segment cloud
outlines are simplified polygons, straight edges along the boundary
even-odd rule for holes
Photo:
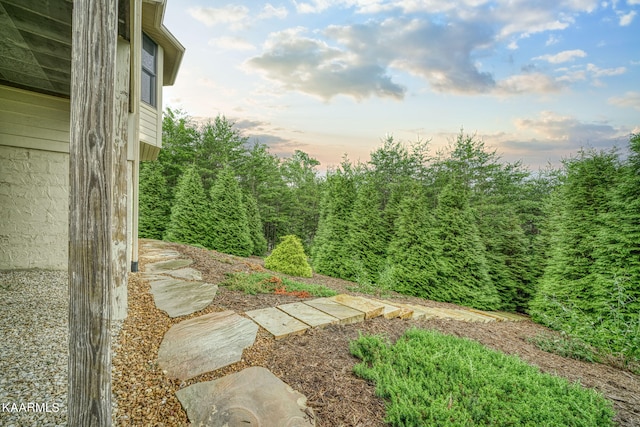
[[[224,50],[247,51],[256,49],[256,47],[247,41],[241,38],[237,37],[226,36],[224,37],[215,38],[209,40],[208,45]]]
[[[607,100],[609,104],[624,108],[633,108],[640,111],[640,92],[630,91],[619,97],[612,97]]]
[[[303,36],[304,29],[298,28],[271,34],[265,46],[265,52],[261,55],[250,59],[245,63],[248,68],[260,71],[270,80],[279,82],[285,89],[297,91],[329,100],[336,95],[342,94],[361,99],[374,95],[382,97],[403,98],[405,91],[404,87],[394,83],[383,67],[369,57],[331,46],[320,40]]]
[[[591,63],[587,64],[587,71],[591,73],[595,78],[602,77],[617,76],[626,73],[627,70],[626,67],[622,67],[602,69],[598,67]]]
[[[201,7],[189,8],[188,12],[192,17],[210,27],[221,25],[227,25],[234,29],[240,29],[246,24],[249,13],[249,9],[247,7],[240,5],[229,5],[219,8],[213,8]]]
[[[561,90],[562,86],[559,82],[547,75],[537,72],[532,73],[525,73],[511,76],[497,82],[496,93],[503,95],[515,95],[529,93],[536,93],[540,94],[557,92]]]
[[[544,55],[533,58],[533,60],[543,60],[555,64],[573,61],[576,58],[580,58],[588,56],[583,50],[577,49],[575,50],[566,50],[558,53],[554,55]]]
[[[260,19],[267,19],[274,18],[283,19],[287,17],[288,13],[287,9],[284,7],[275,7],[268,2],[263,8],[258,17]]]
[[[540,113],[538,118],[530,119],[516,119],[515,124],[516,128],[521,131],[529,131],[540,136],[549,144],[574,147],[578,148],[583,146],[596,147],[611,147],[623,136],[623,132],[606,123],[585,123],[580,121],[574,117],[560,115],[550,111],[544,111]]]
[[[629,13],[620,15],[619,20],[619,25],[622,26],[629,26],[632,22],[634,18],[636,15],[636,11],[630,11]]]

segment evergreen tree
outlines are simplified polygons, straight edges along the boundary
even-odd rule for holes
[[[225,167],[219,174],[211,189],[210,196],[210,217],[208,235],[208,247],[220,252],[246,257],[250,256],[253,251],[253,246],[246,208],[242,201],[242,193],[238,183],[230,167]]]
[[[247,213],[247,217],[253,248],[252,255],[261,256],[267,251],[267,242],[264,236],[262,223],[255,198],[250,194],[245,192],[243,195],[243,200]]]
[[[359,187],[351,215],[347,248],[353,261],[355,275],[358,280],[370,283],[375,282],[385,262],[388,242],[390,238],[388,229],[385,224],[381,209],[381,194],[376,184],[369,175]]]
[[[397,221],[397,229],[388,249],[388,271],[384,274],[389,277],[389,283],[396,292],[442,301],[446,301],[451,297],[446,290],[439,287],[440,280],[439,273],[443,268],[440,264],[440,243],[436,237],[433,217],[429,211],[424,192],[416,186],[408,191],[399,206],[399,215]]]
[[[267,258],[265,258],[265,267],[272,270],[294,276],[303,277],[312,277],[312,270],[309,264],[300,239],[296,236],[292,235],[288,235],[283,237],[281,241]]]
[[[605,220],[609,214],[613,189],[616,183],[618,169],[617,156],[613,153],[581,151],[579,157],[564,162],[566,176],[555,199],[556,212],[552,213],[551,226],[553,233],[550,239],[551,247],[549,263],[540,281],[539,289],[531,305],[531,313],[534,319],[554,328],[585,337],[598,328],[598,319],[607,318],[610,314],[607,305],[607,296],[611,290],[607,288],[607,283],[598,274],[598,262],[602,230],[606,229]]]
[[[263,233],[267,241],[268,248],[273,248],[277,242],[278,236],[288,234],[288,225],[291,215],[296,213],[290,209],[291,203],[291,196],[286,184],[282,177],[280,169],[280,161],[278,157],[268,152],[268,146],[256,143],[246,152],[239,167],[236,171],[240,178],[240,184],[244,191],[252,195],[256,200],[263,227]]]
[[[440,246],[440,259],[442,268],[440,272],[438,286],[440,290],[440,300],[466,305],[482,309],[496,309],[500,303],[500,299],[496,289],[489,275],[485,251],[469,203],[468,194],[463,186],[453,181],[443,188],[438,198],[438,205],[435,211],[436,223],[436,233]]]
[[[296,150],[292,156],[283,160],[280,166],[281,172],[289,193],[288,201],[290,206],[287,224],[287,233],[299,236],[305,248],[310,247],[317,229],[319,216],[319,206],[321,195],[320,181],[316,169],[320,162],[302,151]]]
[[[324,195],[322,200],[317,234],[312,249],[312,263],[316,272],[335,277],[350,279],[354,277],[354,273],[348,246],[349,224],[355,198],[355,179],[353,166],[345,160],[337,171],[328,175]]]
[[[190,117],[180,110],[174,110],[167,108],[163,114],[162,131],[162,139],[163,143],[162,148],[159,153],[157,161],[162,165],[165,178],[168,186],[172,193],[176,189],[178,181],[186,169],[190,167],[194,164],[196,143],[199,138],[199,133],[196,126],[191,121]]]
[[[194,166],[187,169],[180,178],[176,189],[173,206],[172,205],[170,220],[165,232],[164,239],[168,241],[177,242],[188,244],[196,244],[206,246],[207,226],[207,211],[208,203],[202,185],[199,174]]]
[[[245,146],[248,140],[247,138],[242,136],[239,130],[234,128],[234,123],[228,120],[222,115],[218,115],[212,120],[202,125],[199,130],[199,137],[195,144],[195,150],[194,157],[200,171],[205,191],[209,191],[219,171],[228,166],[234,171],[239,170],[247,150]]]
[[[152,162],[142,162],[140,166],[139,185],[139,236],[143,238],[158,239],[162,239],[165,230],[169,222],[170,218],[169,192],[163,172],[162,166],[158,161]]]

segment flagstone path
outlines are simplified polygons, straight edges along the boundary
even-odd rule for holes
[[[320,298],[244,312],[247,318],[230,310],[202,315],[176,324],[167,331],[159,348],[158,363],[168,377],[184,381],[206,372],[212,371],[239,361],[245,348],[250,347],[255,341],[259,325],[278,339],[303,333],[310,328],[318,328],[333,324],[352,324],[380,316],[389,319],[423,319],[437,318],[473,322],[522,321],[525,317],[510,313],[484,311],[472,309],[439,308],[342,294],[327,298]],[[315,420],[312,410],[306,406],[306,397],[290,388],[265,368],[252,367],[214,381],[198,383],[178,391],[176,394],[193,425],[204,426],[238,425],[255,426],[315,426]],[[147,241],[144,245],[144,258],[152,263],[146,265],[144,276],[149,281],[156,306],[172,317],[188,315],[203,309],[212,303],[218,289],[217,285],[202,282],[202,273],[188,266],[193,262],[159,241]]]

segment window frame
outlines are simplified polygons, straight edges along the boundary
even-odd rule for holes
[[[145,65],[145,61],[141,59],[141,71],[142,75],[146,75],[150,77],[149,90],[150,99],[145,99],[143,89],[143,79],[141,75],[141,86],[140,99],[148,105],[157,109],[158,93],[157,81],[158,79],[157,73],[158,67],[158,51],[159,53],[158,44],[153,39],[143,32],[142,34],[141,55],[145,55],[147,52],[153,59],[153,70],[148,69]],[[154,52],[150,52],[144,48],[148,41],[153,47]]]

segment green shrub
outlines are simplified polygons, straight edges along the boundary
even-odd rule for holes
[[[562,334],[540,333],[535,336],[527,340],[535,345],[535,346],[544,351],[560,355],[561,356],[591,362],[601,362],[600,358],[594,348],[578,338],[572,338]]]
[[[329,297],[338,294],[333,290],[321,285],[306,284],[279,277],[269,273],[254,273],[250,274],[241,272],[229,274],[226,280],[221,285],[226,287],[231,290],[238,290],[253,295],[261,293],[274,293],[279,289],[283,290],[283,293],[293,294],[307,292],[309,296],[324,297]]]
[[[265,260],[265,267],[272,270],[294,276],[303,277],[312,277],[312,270],[309,264],[301,242],[297,236],[289,235],[282,238],[282,240]]]
[[[553,375],[543,373],[514,356],[509,356],[486,348],[477,342],[446,335],[433,331],[411,329],[392,346],[381,336],[362,336],[350,344],[350,352],[363,361],[354,367],[355,374],[376,383],[376,394],[387,400],[387,422],[394,426],[544,426],[613,426],[612,404],[595,391]]]

